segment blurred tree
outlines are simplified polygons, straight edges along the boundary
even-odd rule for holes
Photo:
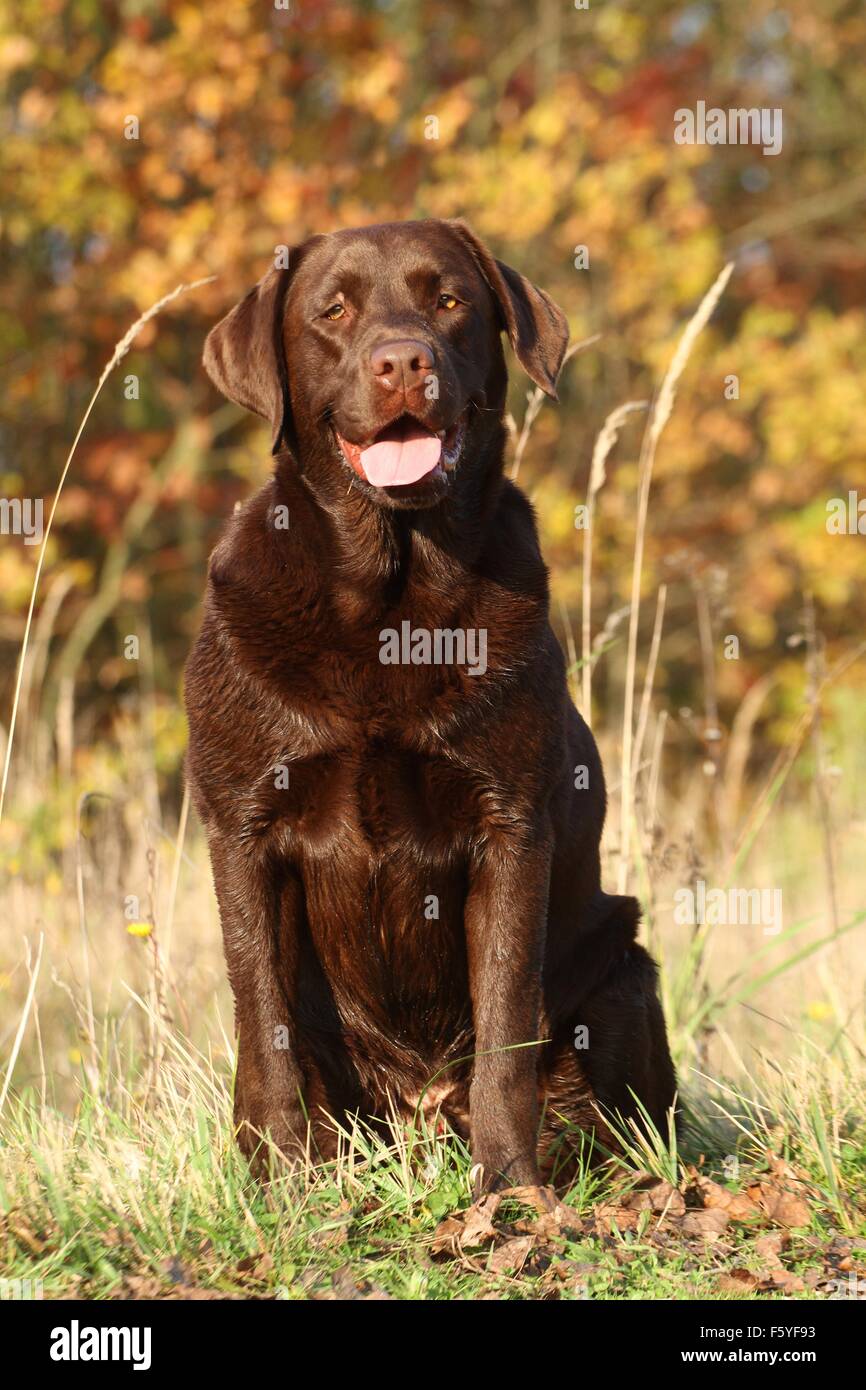
[[[168,0],[5,0],[0,11],[0,69],[3,73],[0,319],[5,389],[0,422],[0,494],[50,496],[85,403],[114,344],[138,313],[179,282],[214,272],[218,280],[149,326],[102,395],[62,502],[45,587],[63,577],[40,699],[49,713],[67,675],[91,730],[109,727],[133,678],[121,656],[122,634],[145,621],[153,636],[155,701],[172,702],[196,617],[206,555],[226,514],[267,473],[266,431],[215,397],[198,366],[206,328],[263,272],[277,244],[345,225],[418,215],[465,216],[505,259],[542,283],[567,310],[575,337],[601,332],[601,342],[567,367],[560,409],[543,408],[520,474],[538,508],[558,600],[579,629],[580,538],[573,507],[584,498],[593,439],[608,412],[624,401],[651,395],[669,359],[679,328],[728,256],[738,255],[738,273],[689,368],[657,460],[645,570],[647,592],[669,583],[661,682],[672,702],[700,705],[702,682],[695,593],[705,594],[714,635],[740,634],[740,660],[720,663],[718,698],[725,718],[759,675],[782,660],[786,636],[798,628],[804,587],[813,589],[832,649],[866,628],[863,539],[827,535],[825,501],[866,485],[860,416],[865,366],[866,12],[856,0],[715,0],[678,6],[659,0],[608,0],[580,10],[562,0],[291,1],[287,8],[249,0],[218,8]],[[639,423],[628,424],[599,498],[593,604],[595,629],[629,593]],[[785,147],[773,158],[754,146],[676,145],[674,112],[695,105],[781,107]],[[34,549],[6,537],[0,546],[0,637],[11,676],[32,574]],[[618,664],[604,661],[595,687],[604,701]],[[798,674],[792,661],[781,668],[780,709]],[[519,415],[526,384],[517,374],[513,399]]]

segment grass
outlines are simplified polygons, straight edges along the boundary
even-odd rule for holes
[[[0,1118],[0,1269],[6,1279],[42,1280],[46,1297],[493,1298],[754,1298],[791,1296],[791,1286],[772,1287],[761,1237],[784,1235],[781,1266],[799,1298],[827,1297],[838,1280],[866,1274],[866,1139],[863,1017],[851,1008],[863,990],[862,915],[852,914],[850,931],[828,936],[820,909],[747,952],[717,927],[698,937],[672,930],[663,877],[655,878],[656,906],[645,927],[666,962],[662,980],[686,1116],[679,1136],[621,1133],[622,1154],[585,1171],[564,1202],[584,1224],[551,1240],[532,1226],[533,1213],[501,1208],[493,1236],[476,1248],[436,1249],[439,1225],[471,1209],[470,1156],[457,1136],[394,1122],[386,1137],[359,1126],[343,1137],[338,1161],[322,1166],[311,1153],[304,1171],[262,1186],[252,1179],[231,1137],[232,1041],[217,916],[202,842],[195,833],[185,846],[169,835],[127,851],[121,875],[127,887],[149,877],[155,894],[134,934],[120,916],[117,887],[124,819],[142,824],[134,798],[119,815],[107,804],[81,838],[82,922],[75,898],[14,883],[12,911],[43,923],[42,959],[37,972],[38,942],[13,964],[4,981],[7,1054],[20,1031],[22,1040]],[[789,1165],[809,1208],[807,1221],[792,1230],[767,1221],[730,1225],[716,1240],[687,1234],[676,1221],[637,1218],[622,1207],[641,1172],[683,1194],[691,1211],[696,1173],[739,1194],[756,1189],[771,1155]],[[800,835],[797,805],[773,813],[781,852]],[[533,1247],[522,1269],[503,1269],[500,1251],[529,1234]],[[92,1017],[81,962],[84,936],[92,959]],[[804,861],[799,894],[816,893],[814,865]],[[857,890],[841,855],[843,904]],[[175,918],[170,952],[163,937],[173,899]]]
[[[228,1068],[169,1033],[166,1050],[155,1091],[142,1084],[148,1060],[124,1049],[117,1032],[107,1035],[95,1084],[81,1068],[78,1103],[70,1115],[27,1089],[7,1106],[0,1176],[0,1247],[5,1278],[42,1280],[45,1297],[389,1297],[402,1299],[758,1297],[726,1291],[722,1282],[731,1269],[762,1270],[754,1230],[745,1226],[710,1244],[685,1238],[675,1229],[659,1243],[655,1215],[629,1229],[611,1205],[634,1185],[635,1174],[619,1161],[585,1173],[566,1199],[570,1210],[587,1222],[587,1230],[540,1243],[530,1268],[518,1273],[496,1270],[496,1251],[512,1232],[446,1259],[433,1246],[442,1217],[470,1206],[470,1159],[465,1147],[453,1136],[394,1125],[389,1136],[375,1136],[361,1126],[344,1135],[339,1160],[263,1185],[253,1181],[230,1136]],[[828,1250],[840,1234],[863,1237],[866,1163],[862,1130],[857,1127],[864,1081],[815,1057],[784,1075],[770,1067],[756,1099],[708,1086],[687,1123],[681,1152],[668,1142],[632,1143],[635,1165],[682,1186],[694,1170],[727,1181],[735,1155],[737,1191],[760,1179],[769,1149],[785,1155],[814,1193],[808,1222],[789,1235],[784,1268],[795,1276],[815,1270],[827,1282]],[[817,1286],[799,1291],[804,1298],[825,1296]],[[606,1234],[591,1224],[599,1211]],[[507,1219],[520,1222],[519,1201]]]
[[[664,594],[658,600],[641,695],[637,699],[638,604],[652,460],[690,349],[712,305],[709,295],[688,329],[650,418],[644,447],[623,694],[626,715],[619,746],[598,727],[614,810],[604,846],[604,881],[636,890],[644,907],[643,938],[661,963],[660,984],[680,1081],[684,1121],[679,1135],[620,1131],[620,1152],[583,1171],[555,1217],[538,1213],[526,1192],[474,1206],[467,1149],[454,1134],[394,1122],[384,1137],[359,1124],[342,1136],[339,1157],[262,1186],[252,1179],[233,1142],[230,1117],[234,1055],[218,918],[204,846],[183,798],[176,825],[163,820],[157,766],[178,766],[176,719],[143,680],[140,699],[119,711],[110,740],[74,740],[71,701],[58,701],[56,730],[35,710],[55,611],[46,600],[35,628],[39,659],[24,670],[39,573],[34,584],[5,757],[2,790],[11,813],[0,827],[5,922],[0,978],[0,1280],[42,1281],[45,1296],[474,1299],[824,1298],[866,1277],[866,1068],[863,859],[866,727],[851,672],[862,645],[824,671],[810,637],[804,669],[804,709],[774,760],[752,742],[760,698],[747,695],[725,742],[709,755],[683,713],[654,708],[653,679],[664,654]],[[675,892],[699,878],[719,886],[778,886],[786,902],[784,928],[770,938],[758,926],[676,925]],[[581,657],[566,625],[571,677],[590,700],[598,663],[618,658],[616,630],[626,611],[610,615],[591,643],[591,550],[584,551]],[[606,421],[596,450],[590,502],[596,504],[607,456],[635,402]],[[12,738],[21,692],[21,752],[13,777]],[[511,433],[522,457],[534,415]],[[842,770],[831,786],[825,744]]]

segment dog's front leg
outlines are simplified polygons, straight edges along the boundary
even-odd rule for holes
[[[277,876],[273,866],[259,860],[222,835],[211,833],[209,843],[229,975],[235,1001],[235,1018],[238,1047],[234,1108],[234,1119],[240,1146],[247,1156],[257,1155],[257,1166],[263,1170],[278,1151],[292,1162],[305,1148],[307,1125],[303,1107],[303,1080],[296,1053],[294,995],[296,986],[298,925],[303,908],[302,888],[298,877],[285,869]],[[264,1136],[271,1140],[270,1150],[262,1146]]]
[[[490,846],[472,872],[465,913],[465,924],[476,1052],[470,1094],[470,1122],[473,1165],[480,1165],[477,1187],[483,1191],[511,1185],[535,1185],[538,1181],[537,1156],[539,1031],[541,1006],[541,977],[547,914],[551,852],[550,832],[539,833],[529,845],[501,840]]]

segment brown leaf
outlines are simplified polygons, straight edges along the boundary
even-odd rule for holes
[[[585,1230],[585,1222],[574,1209],[559,1201],[554,1213],[557,1223],[565,1230],[577,1235],[583,1234]]]
[[[520,1203],[533,1209],[542,1214],[554,1210],[559,1202],[552,1187],[530,1186],[520,1186],[503,1190],[497,1195],[503,1199],[509,1199]]]
[[[781,1252],[789,1243],[789,1239],[785,1233],[775,1231],[766,1233],[758,1237],[754,1243],[755,1254],[770,1267],[782,1267],[780,1256]]]
[[[717,1285],[720,1290],[728,1292],[740,1292],[756,1289],[760,1284],[759,1278],[752,1272],[743,1268],[734,1268],[718,1278]]]
[[[461,1248],[474,1247],[481,1245],[494,1238],[497,1233],[492,1220],[500,1203],[500,1194],[488,1194],[479,1201],[468,1208],[463,1217],[463,1230],[459,1240]]]
[[[653,1179],[645,1185],[640,1186],[622,1198],[622,1207],[632,1211],[650,1211],[659,1215],[663,1214],[674,1217],[683,1215],[685,1211],[685,1201],[681,1192],[669,1183]]]
[[[150,1275],[127,1274],[123,1280],[123,1288],[128,1297],[134,1300],[150,1300],[163,1299],[165,1295],[165,1283]]]
[[[267,1253],[250,1255],[239,1260],[236,1265],[237,1272],[242,1275],[247,1275],[257,1280],[265,1277],[274,1267],[272,1257]],[[184,1274],[183,1267],[175,1262],[175,1269],[167,1267],[167,1271],[174,1282],[185,1283],[193,1282]]]
[[[555,1259],[543,1272],[541,1278],[542,1285],[553,1290],[558,1294],[563,1284],[576,1291],[588,1288],[588,1276],[597,1273],[598,1265],[589,1262],[564,1259]]]
[[[808,1226],[811,1222],[811,1204],[819,1202],[819,1194],[810,1182],[804,1171],[768,1150],[766,1156],[770,1176],[760,1179],[749,1191],[773,1222],[786,1227]]]
[[[554,1212],[547,1212],[528,1222],[516,1222],[517,1229],[534,1235],[541,1240],[561,1239],[583,1234],[584,1224],[574,1211],[559,1202]]]
[[[765,1183],[761,1183],[762,1204],[770,1220],[785,1227],[797,1227],[810,1225],[811,1211],[805,1200],[793,1192],[776,1189]]]
[[[609,1235],[614,1227],[621,1233],[636,1230],[639,1222],[639,1213],[626,1209],[615,1203],[600,1203],[593,1211],[597,1233],[602,1236]]]
[[[463,1221],[449,1215],[438,1224],[431,1243],[431,1253],[435,1255],[444,1253],[456,1255],[460,1236],[463,1230]]]
[[[827,1247],[827,1252],[828,1256],[833,1257],[841,1256],[849,1254],[855,1245],[850,1238],[835,1233]],[[858,1242],[857,1247],[862,1249],[862,1245]]]
[[[488,1263],[488,1273],[502,1274],[509,1271],[517,1273],[523,1268],[533,1244],[533,1238],[529,1236],[522,1236],[506,1241],[491,1253]]]
[[[366,1286],[358,1285],[350,1266],[346,1265],[337,1270],[333,1275],[332,1286],[332,1296],[341,1301],[359,1301],[363,1299]]]
[[[728,1214],[719,1207],[687,1212],[682,1221],[682,1231],[687,1236],[697,1236],[709,1241],[715,1241],[727,1226],[729,1221]]]
[[[781,1158],[767,1150],[766,1155],[770,1174],[778,1182],[784,1184],[792,1181],[799,1184],[808,1185],[808,1178],[806,1173],[792,1164],[787,1160]]]
[[[800,1292],[804,1291],[806,1287],[804,1279],[783,1269],[771,1271],[769,1279],[772,1286],[789,1293]]]
[[[705,1177],[698,1177],[694,1187],[703,1207],[709,1210],[717,1209],[724,1211],[731,1220],[739,1221],[757,1219],[761,1213],[759,1207],[747,1193],[733,1191]]]

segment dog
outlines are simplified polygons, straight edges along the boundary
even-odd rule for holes
[[[506,375],[502,333],[531,381],[553,399],[567,343],[567,319],[546,293],[494,256],[462,221],[418,220],[317,235],[297,246],[208,334],[203,366],[223,395],[270,422],[275,467],[272,480],[234,515],[211,557],[201,630],[186,666],[187,776],[207,836],[235,1010],[238,1047],[233,1116],[242,1150],[252,1158],[265,1146],[293,1163],[310,1143],[323,1162],[336,1153],[336,1125],[432,1115],[469,1140],[478,1191],[568,1180],[587,1153],[614,1145],[609,1116],[665,1128],[676,1088],[652,960],[636,941],[639,904],[601,890],[599,846],[607,796],[595,739],[569,697],[563,657],[548,620],[548,582],[530,502],[504,474]]]

